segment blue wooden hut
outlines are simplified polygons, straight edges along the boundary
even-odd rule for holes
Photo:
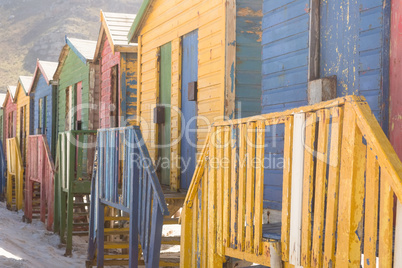
[[[31,109],[31,123],[33,119],[33,128],[35,134],[42,134],[46,136],[52,154],[54,157],[56,136],[57,135],[55,126],[56,124],[56,99],[57,81],[53,81],[53,76],[57,68],[58,64],[57,62],[39,61],[38,59],[35,71],[33,82],[29,91],[29,96],[30,94],[32,102]]]
[[[261,108],[263,114],[281,111],[310,104],[319,101],[347,95],[363,95],[386,133],[388,129],[389,51],[390,19],[390,1],[338,1],[334,0],[324,1],[309,0],[290,1],[264,0],[262,26],[262,89]],[[274,129],[270,129],[267,133],[266,142],[270,145],[265,155],[270,160],[271,166],[265,171],[264,200],[264,207],[278,211],[281,211],[282,201],[283,135],[284,131],[283,125],[279,125]]]

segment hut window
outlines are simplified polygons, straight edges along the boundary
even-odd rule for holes
[[[118,87],[119,89],[118,76],[119,78],[118,69],[118,65],[116,65],[111,68],[111,97],[110,118],[110,127],[118,127],[119,123],[119,92]]]

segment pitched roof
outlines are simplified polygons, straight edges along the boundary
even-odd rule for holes
[[[84,64],[88,63],[93,61],[95,51],[97,42],[95,41],[86,40],[71,38],[66,37],[66,44],[63,48],[60,54],[57,68],[53,76],[53,80],[58,80],[63,66],[66,59],[69,53],[70,48],[78,57],[79,57]]]
[[[128,33],[133,22],[136,16],[135,14],[113,13],[107,12],[103,12],[101,9],[100,13],[101,21],[101,27],[99,35],[96,49],[94,58],[96,58],[100,55],[101,45],[104,33],[108,39],[112,49],[112,52],[137,52],[137,43],[130,43],[127,38]]]
[[[128,34],[127,39],[131,42],[135,42],[139,30],[142,25],[142,24],[148,13],[152,4],[155,0],[143,0],[142,4],[132,25]]]
[[[58,63],[56,62],[42,61],[38,60],[38,66],[42,72],[48,84],[49,84],[49,82],[53,80],[53,76],[57,68]]]
[[[15,97],[17,88],[17,86],[7,86],[7,94],[8,92],[10,96],[11,95],[13,103],[15,101]]]
[[[0,93],[0,103],[1,107],[0,108],[3,107],[6,99],[7,93]]]
[[[35,87],[38,80],[38,74],[41,73],[45,79],[45,80],[48,86],[53,81],[53,77],[57,68],[58,64],[57,62],[41,61],[38,58],[37,62],[34,75],[34,79],[33,79],[28,91],[29,95],[34,88]]]
[[[32,83],[33,77],[29,76],[21,76],[20,75],[18,84],[22,84],[21,85],[25,92],[25,94],[27,94],[29,90]],[[18,90],[18,85],[17,88]]]
[[[97,42],[95,41],[71,38],[66,37],[66,42],[69,46],[85,64],[87,62],[93,60]]]

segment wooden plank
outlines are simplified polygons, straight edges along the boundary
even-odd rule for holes
[[[281,240],[282,256],[282,260],[286,262],[289,261],[289,246],[290,216],[291,208],[290,210],[291,200],[291,192],[292,170],[292,166],[293,128],[293,124],[294,120],[293,116],[288,116],[285,121],[284,156],[283,182],[282,207],[282,219]]]
[[[209,172],[204,172],[204,175],[202,189],[202,220],[201,225],[202,223],[201,230],[202,233],[201,238],[202,243],[201,246],[202,246],[201,251],[201,267],[207,267],[208,257],[207,259],[208,249],[209,234],[208,231],[208,220],[210,215],[212,215],[208,213],[208,198]]]
[[[394,193],[390,185],[391,178],[389,174],[385,171],[381,170],[381,176],[380,203],[379,220],[380,218],[379,227],[379,247],[378,251],[379,261],[379,267],[382,268],[388,267],[392,267],[393,239],[393,201]]]
[[[245,247],[245,221],[246,187],[246,158],[247,142],[246,144],[247,136],[247,124],[240,124],[239,127],[239,178],[238,209],[238,251],[244,251]]]
[[[311,81],[319,78],[320,74],[320,0],[310,0],[310,19],[309,42],[309,50],[308,77],[309,81]]]
[[[254,199],[255,177],[255,167],[254,162],[255,154],[256,122],[249,122],[247,128],[247,144],[248,142],[247,151],[247,167],[246,190],[246,228],[245,247],[245,251],[249,253],[253,253],[254,241]]]
[[[237,126],[231,126],[230,129],[231,133],[230,134],[230,140],[231,154],[230,158],[231,164],[231,183],[230,194],[231,198],[230,219],[230,248],[236,248],[238,239],[237,234],[238,218],[238,173],[237,154],[238,156],[237,149],[238,144],[237,141],[238,135],[237,130]]]
[[[226,85],[225,90],[225,108],[224,114],[226,118],[233,119],[235,118],[235,110],[236,88],[236,72],[232,71],[236,69],[236,14],[236,1],[226,1],[226,28],[225,32],[226,36],[225,47],[225,80]]]
[[[198,194],[194,198],[192,210],[193,209],[192,229],[191,233],[192,237],[191,262],[191,267],[197,267],[197,237],[198,223],[197,219],[198,213]],[[197,191],[198,193],[198,188],[197,187]]]
[[[335,251],[336,231],[338,211],[339,188],[340,162],[340,157],[343,121],[343,108],[337,107],[333,107],[330,112],[332,117],[331,128],[331,139],[328,178],[328,192],[327,196],[326,219],[325,232],[324,257],[324,266],[335,265]]]
[[[223,165],[224,171],[224,175],[223,177],[224,181],[223,185],[224,189],[223,210],[223,233],[222,238],[224,247],[230,247],[230,219],[231,197],[231,180],[230,182],[231,176],[231,160],[230,162],[231,156],[231,146],[230,127],[224,127],[224,158],[220,159],[221,161],[220,165]]]
[[[292,166],[291,193],[290,225],[289,254],[289,263],[293,265],[300,266],[301,264],[301,245],[302,231],[301,233],[302,225],[302,211],[303,189],[304,161],[305,122],[305,113],[299,113],[294,115],[294,119],[292,155]]]
[[[217,171],[217,178],[216,176],[217,184],[217,251],[219,255],[224,255],[223,231],[223,213],[224,191],[224,173],[223,166],[216,163],[209,163],[215,167],[216,165]],[[223,159],[224,155],[223,140],[224,140],[223,136],[224,132],[223,131],[223,127],[217,127],[214,132],[215,139],[211,143],[211,145],[215,146],[216,154],[217,155],[216,159]]]
[[[265,131],[265,125],[264,121],[259,121],[257,124],[257,132],[256,155],[256,175],[255,198],[255,227],[254,250],[255,255],[261,255],[263,251],[262,246],[262,234],[263,212],[264,186],[264,165]]]
[[[316,137],[316,113],[306,113],[306,134],[305,141],[304,164],[303,190],[302,213],[302,229],[301,252],[301,265],[305,267],[310,267],[311,248],[312,242],[311,240],[312,226],[311,222],[313,210],[312,212],[313,204],[312,205],[313,196],[313,190],[315,169],[314,160],[315,147],[314,145]]]
[[[345,105],[344,115],[345,113],[341,153],[341,164],[340,179],[339,196],[342,196],[339,201],[339,211],[343,211],[338,215],[338,231],[336,255],[336,263],[338,267],[355,267],[360,265],[361,254],[360,249],[362,234],[359,233],[362,231],[362,216],[364,193],[364,182],[365,156],[366,151],[362,145],[362,135],[356,124],[356,117],[351,104],[347,102]]]
[[[217,232],[218,218],[217,213],[219,205],[218,200],[219,193],[217,191],[217,186],[218,178],[216,175],[218,170],[213,166],[206,164],[205,172],[208,172],[208,177],[209,181],[208,186],[208,245],[208,253],[207,257],[208,259],[207,267],[219,267],[219,260],[216,254],[217,250],[217,243],[219,243],[219,240],[217,240]],[[211,131],[212,137],[212,141],[209,146],[210,146],[210,159],[215,158],[217,150],[215,144],[216,146],[216,127],[213,127]]]
[[[365,133],[365,137],[373,148],[377,155],[377,158],[382,169],[389,173],[391,179],[390,183],[398,199],[402,201],[402,184],[400,183],[402,179],[402,164],[399,158],[375,117],[372,113],[367,103],[361,101],[365,98],[355,96],[351,97],[354,103],[350,103],[356,113],[357,123],[362,132]]]
[[[329,121],[330,119],[328,110],[324,109],[318,112],[319,120],[319,125],[317,153],[316,175],[315,182],[314,221],[312,249],[311,263],[312,267],[322,267],[322,246],[324,235],[325,200],[326,198],[326,183],[327,185],[326,177],[327,169],[328,149],[327,147],[328,143]]]
[[[187,206],[183,206],[182,214],[181,231],[181,237],[184,238],[180,240],[181,245],[180,256],[181,261],[180,263],[180,267],[183,268],[187,267],[191,267],[192,263],[193,247],[192,249],[193,235],[192,231],[194,222],[192,221],[194,208],[190,208]]]
[[[394,264],[399,264],[402,263],[402,207],[401,203],[398,199],[397,202],[396,216],[395,233],[395,237],[394,256]],[[393,266],[396,267],[395,265]]]
[[[364,244],[364,258],[363,262],[365,267],[376,267],[376,252],[377,242],[378,220],[377,222],[378,214],[378,210],[379,202],[378,198],[379,194],[379,165],[375,155],[371,147],[367,145],[367,166],[366,170],[365,209]]]

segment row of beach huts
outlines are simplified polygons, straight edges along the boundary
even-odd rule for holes
[[[100,12],[100,28],[98,40],[91,41],[67,37],[57,62],[38,60],[32,77],[20,76],[16,86],[8,86],[6,94],[0,96],[0,146],[0,193],[11,210],[24,210],[24,222],[39,218],[66,243],[66,257],[73,253],[73,236],[88,236],[88,255],[86,266],[207,267],[247,267],[256,264],[269,267],[398,267],[402,260],[402,163],[402,75],[402,5],[397,0],[283,0],[144,0],[137,14]],[[180,229],[181,236],[162,235],[162,229],[168,226]],[[179,247],[176,254],[166,249]]]

